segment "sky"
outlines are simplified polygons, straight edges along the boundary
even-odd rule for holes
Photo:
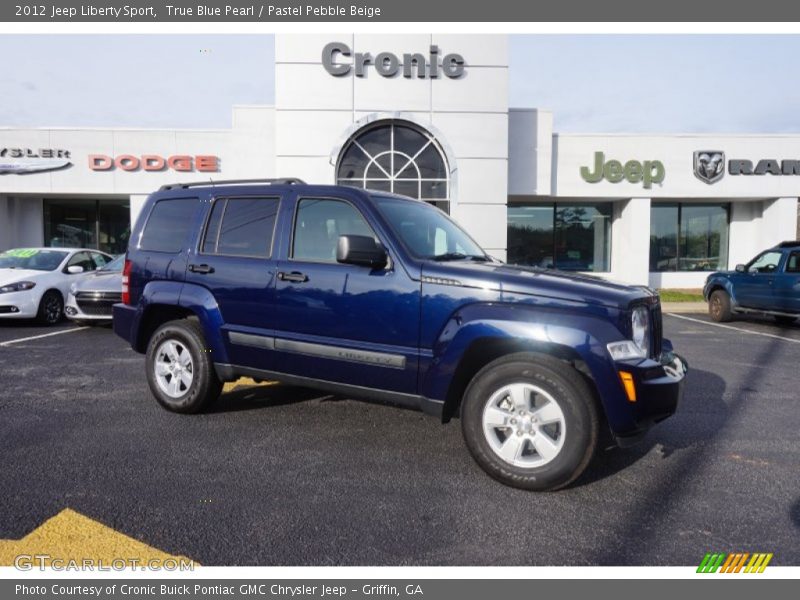
[[[800,133],[800,80],[791,69],[800,50],[800,35],[741,36],[725,35],[516,35],[510,37],[509,97],[511,107],[537,107],[554,111],[556,132],[602,132]],[[38,127],[229,128],[233,104],[272,104],[274,100],[274,44],[272,35],[129,35],[125,36],[45,35],[0,35],[0,55],[6,57],[0,79],[0,127]]]

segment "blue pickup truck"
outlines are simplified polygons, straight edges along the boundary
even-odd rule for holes
[[[745,265],[738,264],[733,271],[716,272],[709,275],[704,287],[704,296],[708,304],[710,317],[716,322],[726,322],[732,320],[735,314],[752,313],[771,315],[779,324],[788,325],[800,317],[800,241],[786,241],[759,254]]]
[[[347,187],[307,185],[294,179],[168,185],[149,197],[133,231],[123,273],[123,299],[113,310],[114,331],[145,357],[146,376],[155,399],[169,411],[197,413],[220,395],[223,383],[245,376],[261,380],[275,380],[422,410],[446,422],[459,415],[466,444],[479,465],[502,483],[531,490],[550,490],[568,485],[587,467],[604,432],[610,432],[621,446],[639,439],[650,426],[675,412],[687,368],[663,336],[659,297],[652,290],[544,269],[509,266],[489,256],[460,226],[440,210],[419,200]]]

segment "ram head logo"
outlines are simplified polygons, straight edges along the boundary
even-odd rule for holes
[[[694,151],[694,173],[700,180],[708,184],[712,184],[718,181],[724,176],[725,168],[725,154],[721,151],[713,151],[708,150],[704,151]]]

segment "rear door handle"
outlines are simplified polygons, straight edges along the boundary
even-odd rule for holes
[[[214,268],[206,264],[190,264],[188,268],[190,272],[201,274],[209,274],[214,272]]]
[[[302,283],[308,281],[308,276],[302,273],[296,271],[291,273],[283,272],[278,272],[277,276],[279,280],[297,283]]]

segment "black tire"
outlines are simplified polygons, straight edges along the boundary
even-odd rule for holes
[[[527,490],[548,491],[565,487],[579,477],[589,464],[597,447],[599,434],[599,417],[593,394],[581,374],[566,363],[548,356],[531,353],[518,353],[499,358],[485,366],[472,380],[465,393],[461,409],[462,430],[467,446],[475,460],[490,476],[507,485]],[[501,390],[512,384],[532,385],[547,394],[560,408],[564,423],[560,450],[549,461],[540,465],[518,466],[500,457],[489,441],[490,437],[503,429],[497,429],[490,434],[484,432],[484,413],[493,398],[502,397]],[[523,444],[523,452],[529,452],[529,456],[521,458],[536,460],[533,437]],[[514,439],[514,429],[509,427],[509,436],[501,441],[499,435],[494,441],[501,443]],[[523,436],[527,435],[516,430],[516,435]]]
[[[149,342],[146,355],[146,372],[148,383],[152,393],[161,406],[170,411],[188,414],[200,412],[211,402],[219,397],[223,384],[218,378],[214,369],[213,362],[204,340],[202,329],[197,321],[186,319],[167,322],[156,331]],[[181,364],[185,371],[191,373],[191,383],[187,386],[179,379],[177,388],[172,391],[177,395],[170,395],[167,390],[175,377],[175,372],[171,376],[167,374],[160,385],[157,374],[158,362],[168,370],[171,363]],[[177,354],[179,361],[174,361],[162,355],[161,348],[166,342],[171,342],[180,349]],[[182,358],[184,350],[191,361],[190,368],[183,366]],[[167,389],[161,389],[164,384]]]
[[[779,325],[785,326],[793,324],[796,320],[796,317],[787,316],[781,315],[775,315],[773,317],[776,323]]]
[[[709,296],[709,315],[712,320],[716,322],[727,322],[732,320],[731,300],[729,295],[725,290],[717,289]]]
[[[62,295],[56,290],[48,290],[41,298],[38,309],[36,319],[38,323],[45,325],[54,325],[60,322],[64,316],[64,305]]]

